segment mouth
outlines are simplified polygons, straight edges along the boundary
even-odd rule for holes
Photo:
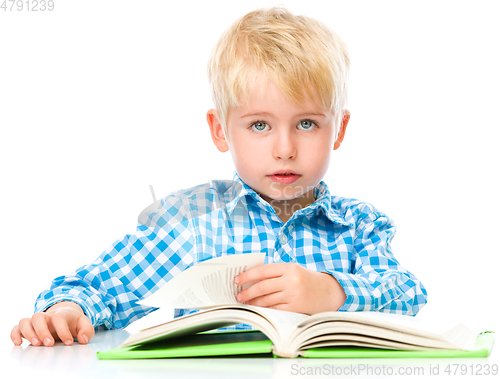
[[[274,182],[280,184],[289,184],[293,183],[298,180],[301,176],[302,175],[298,174],[291,170],[279,170],[272,174],[267,176]]]
[[[277,175],[283,176],[296,175],[300,175],[295,172],[291,170],[279,170],[272,174],[271,174],[272,176]]]

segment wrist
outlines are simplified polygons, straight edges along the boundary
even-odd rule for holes
[[[329,277],[330,299],[330,311],[338,311],[343,305],[346,301],[347,297],[343,288],[337,280],[333,275],[327,272],[322,272],[320,273],[325,274]]]
[[[76,303],[72,301],[63,300],[52,305],[43,311],[46,312],[51,311],[53,312],[62,309],[71,309],[76,310],[82,313],[83,314],[85,314],[82,308]]]

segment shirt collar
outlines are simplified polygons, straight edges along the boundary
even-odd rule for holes
[[[310,213],[312,211],[317,213],[321,207],[328,219],[334,223],[349,226],[354,225],[350,222],[346,221],[344,217],[332,206],[332,200],[328,185],[322,180],[314,189],[314,196],[316,200],[315,202],[305,209]]]
[[[250,187],[240,178],[235,170],[233,177],[231,189],[228,192],[228,202],[226,208],[229,214],[231,214],[240,200],[245,201],[248,197],[254,200],[259,207],[265,210],[272,212],[273,210],[271,206],[265,201]]]
[[[315,212],[319,212],[321,207],[328,219],[334,223],[349,226],[353,224],[346,221],[342,215],[337,210],[332,207],[332,201],[328,185],[322,180],[314,189],[315,202],[302,210],[296,211],[308,215]],[[247,199],[248,197],[254,200],[259,207],[267,211],[272,212],[274,211],[270,204],[265,201],[250,187],[240,178],[235,170],[231,189],[227,192],[228,196],[226,207],[228,214],[231,214],[240,200]]]

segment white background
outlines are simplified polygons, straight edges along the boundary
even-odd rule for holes
[[[445,318],[456,317],[474,329],[500,331],[499,315],[499,168],[500,40],[499,6],[497,1],[273,1],[212,1],[208,2],[56,0],[54,12],[0,12],[0,153],[1,175],[0,218],[2,270],[1,340],[6,343],[11,329],[21,318],[31,315],[37,295],[51,280],[95,259],[112,242],[135,229],[136,217],[152,200],[148,185],[154,185],[157,197],[213,179],[231,179],[233,167],[229,153],[221,154],[212,143],[204,114],[212,107],[205,67],[212,47],[222,32],[237,18],[258,7],[283,4],[294,13],[315,17],[335,30],[348,46],[352,60],[348,107],[352,116],[343,146],[334,154],[326,180],[333,194],[369,201],[394,219],[399,228],[392,245],[398,260],[422,281],[430,294],[421,316]]]

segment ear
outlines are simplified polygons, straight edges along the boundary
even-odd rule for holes
[[[207,113],[207,120],[210,130],[212,139],[218,150],[222,152],[225,152],[229,150],[228,143],[225,136],[223,128],[221,124],[216,110],[211,108]]]
[[[344,110],[342,119],[339,132],[337,139],[334,144],[334,150],[338,149],[340,146],[344,138],[348,122],[349,122],[350,118],[350,113],[347,109],[345,110]]]

